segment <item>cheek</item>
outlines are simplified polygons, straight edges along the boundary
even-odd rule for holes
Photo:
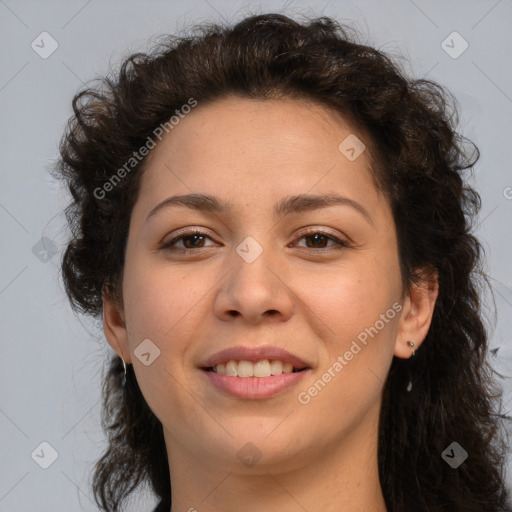
[[[311,410],[321,417],[328,411],[338,426],[362,416],[378,402],[392,359],[395,336],[399,315],[395,308],[400,308],[398,265],[393,264],[391,257],[385,258],[371,251],[352,265],[341,266],[327,277],[316,279],[317,286],[310,295],[307,303],[317,324],[317,332],[321,334],[324,353],[316,379],[309,388],[303,389],[302,403],[310,400]]]
[[[308,305],[315,313],[319,332],[325,333],[320,342],[324,351],[315,380],[299,390],[302,394],[298,402],[308,408],[309,421],[313,422],[312,428],[324,429],[320,418],[329,417],[332,421],[332,428],[343,430],[352,428],[380,401],[382,389],[392,360],[395,336],[399,315],[393,305],[399,308],[393,276],[379,271],[376,264],[363,267],[347,272],[338,273],[336,278],[330,280],[328,288],[319,287],[316,293],[311,295],[311,301]]]
[[[318,321],[326,335],[326,339],[330,339],[334,341],[333,345],[340,349],[359,334],[364,329],[373,325],[392,305],[397,299],[399,289],[395,267],[378,255],[369,252],[365,256],[331,269],[324,274],[310,275],[296,283],[296,290]]]
[[[169,424],[168,411],[173,410],[186,424],[191,414],[196,422],[196,415],[184,402],[183,397],[189,376],[184,370],[184,357],[188,348],[191,334],[191,322],[196,325],[198,320],[194,321],[194,307],[208,288],[200,288],[189,274],[183,276],[183,270],[179,273],[169,265],[159,266],[153,263],[145,265],[141,257],[134,266],[127,263],[125,274],[127,277],[123,284],[128,340],[132,356],[132,361],[138,384],[145,399],[151,409],[162,422]],[[148,366],[137,356],[141,342],[147,339],[156,346],[157,350],[150,345],[149,351],[155,350],[157,355]]]
[[[130,329],[130,334],[134,339],[141,336],[158,340],[165,345],[168,337],[176,337],[176,331],[185,324],[184,320],[193,310],[194,306],[201,300],[208,288],[205,284],[201,285],[201,279],[197,272],[187,272],[170,264],[140,263],[127,269],[125,275],[130,277],[124,282],[124,291],[127,319]]]

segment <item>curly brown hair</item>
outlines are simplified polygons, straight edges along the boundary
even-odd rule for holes
[[[60,157],[53,175],[66,181],[73,199],[65,212],[73,234],[62,260],[62,274],[68,296],[76,312],[102,317],[102,292],[122,303],[121,281],[131,212],[137,197],[145,159],[106,193],[97,193],[161,124],[192,97],[202,104],[233,94],[248,98],[308,98],[339,112],[370,136],[374,179],[390,203],[398,236],[399,260],[403,287],[408,290],[420,277],[420,270],[433,269],[438,272],[439,293],[428,334],[416,357],[408,361],[394,357],[385,385],[379,427],[379,476],[389,512],[502,512],[511,506],[504,479],[507,442],[504,438],[501,389],[496,383],[489,360],[488,335],[484,322],[480,293],[490,284],[482,268],[483,248],[470,230],[482,203],[479,194],[465,182],[463,173],[471,170],[480,155],[477,147],[458,132],[457,100],[439,84],[425,79],[410,79],[395,60],[375,48],[359,43],[356,30],[327,17],[304,20],[304,24],[277,13],[249,16],[230,27],[213,24],[199,25],[185,37],[167,36],[149,52],[130,55],[114,75],[103,77],[97,86],[88,86],[73,98],[73,115],[60,144]],[[139,484],[148,483],[161,502],[161,511],[171,507],[171,486],[162,426],[145,401],[130,365],[124,387],[122,360],[114,356],[104,377],[103,425],[110,445],[95,467],[93,486],[96,502],[105,511],[116,511]],[[452,470],[440,455],[454,439],[469,451],[469,461]],[[410,378],[414,386],[411,392],[405,391]]]

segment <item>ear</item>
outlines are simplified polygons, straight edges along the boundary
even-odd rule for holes
[[[402,314],[400,318],[394,350],[394,355],[400,358],[408,358],[412,356],[412,351],[418,349],[426,337],[431,324],[435,305],[438,295],[439,288],[438,281],[438,274],[436,270],[419,272],[423,279],[418,283],[413,285],[411,293],[405,297]],[[414,342],[414,346],[410,347],[407,343],[409,341]]]
[[[105,336],[109,344],[118,355],[123,358],[126,364],[131,363],[131,354],[129,349],[127,333],[123,309],[109,294],[103,291],[103,327]]]

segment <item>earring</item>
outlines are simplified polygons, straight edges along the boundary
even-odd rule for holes
[[[410,379],[406,389],[407,392],[410,392],[412,388],[412,380]],[[407,341],[408,346],[412,348],[415,345],[413,341]],[[415,356],[415,352],[414,349],[413,349],[411,358]]]
[[[126,377],[127,369],[126,364],[123,357],[121,356],[120,356],[122,361],[124,373],[123,378],[123,393],[125,393],[126,389]]]

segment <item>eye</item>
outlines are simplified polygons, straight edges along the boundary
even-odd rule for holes
[[[351,247],[349,243],[341,240],[330,233],[326,232],[317,229],[315,230],[311,230],[307,232],[302,233],[299,239],[303,239],[306,240],[306,248],[316,252],[321,251],[327,249],[326,244],[330,241],[334,242],[334,247],[332,246],[330,247],[336,250],[341,249],[347,247]]]
[[[206,232],[199,230],[192,230],[183,233],[167,242],[165,242],[159,249],[175,250],[188,253],[197,252],[196,249],[200,249],[204,247],[205,239],[213,240]],[[182,243],[184,247],[179,247],[177,243]]]
[[[206,232],[199,230],[191,230],[180,234],[180,235],[161,245],[160,249],[189,253],[199,252],[196,250],[212,246],[204,246],[205,239],[213,240]],[[329,249],[326,245],[329,241],[334,242],[334,246],[329,247],[335,250],[351,247],[349,243],[341,240],[330,233],[316,229],[301,233],[299,240],[303,239],[307,242],[305,248],[314,252],[321,252]],[[179,247],[180,242],[183,246]]]

